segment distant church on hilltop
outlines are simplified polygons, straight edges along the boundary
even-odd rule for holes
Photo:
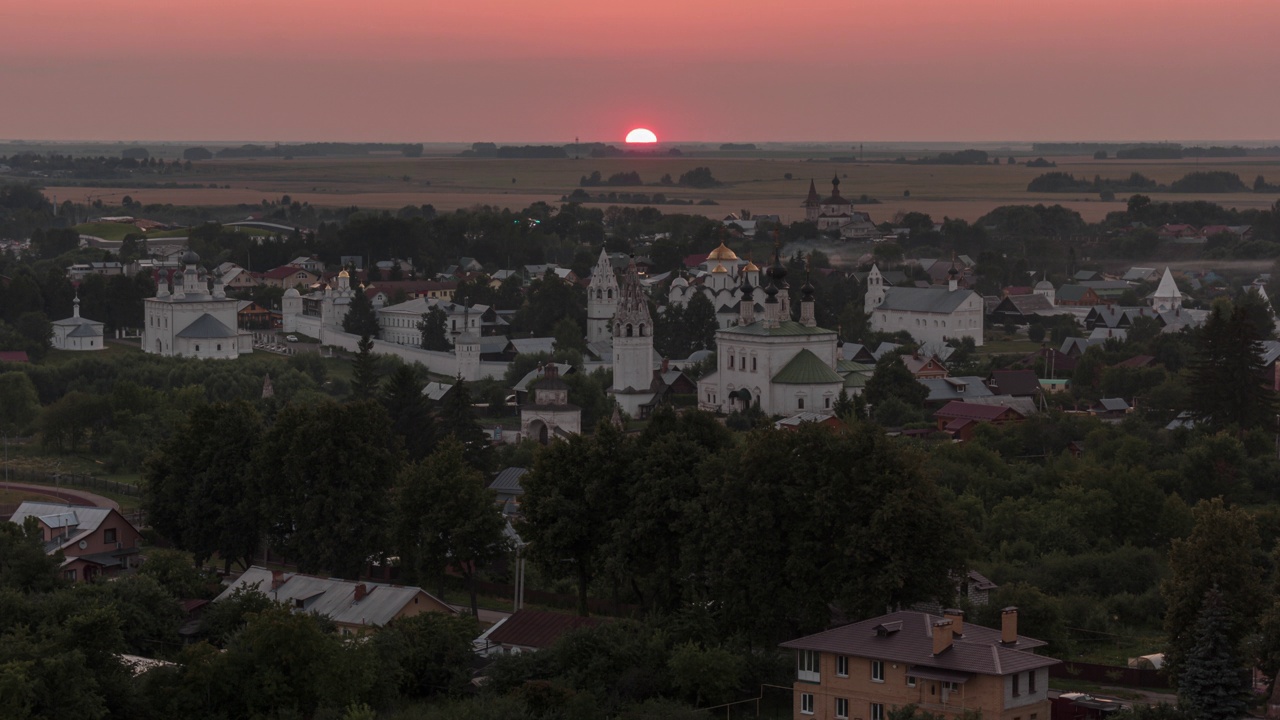
[[[868,212],[854,211],[852,202],[841,195],[839,187],[841,183],[838,173],[832,177],[832,194],[826,198],[820,197],[812,180],[810,186],[808,195],[804,203],[806,222],[814,223],[819,231],[826,232],[831,231],[838,232],[843,239],[869,239],[878,234]]]

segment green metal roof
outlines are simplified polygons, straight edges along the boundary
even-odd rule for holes
[[[785,384],[812,385],[817,384],[840,384],[844,382],[843,378],[811,351],[807,349],[803,349],[786,364],[771,380],[776,383]]]
[[[874,372],[875,368],[875,364],[862,363],[850,360],[842,360],[837,360],[836,371],[842,374],[852,372]]]
[[[794,336],[817,335],[835,335],[834,331],[818,327],[809,327],[789,319],[779,322],[778,327],[766,327],[764,321],[759,321],[743,326],[735,326],[723,329],[718,332],[727,334],[761,336]]]

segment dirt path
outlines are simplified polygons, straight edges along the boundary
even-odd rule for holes
[[[109,508],[119,511],[120,507],[118,503],[108,498],[82,490],[74,490],[52,486],[0,481],[0,489],[24,490],[54,497],[72,504]]]

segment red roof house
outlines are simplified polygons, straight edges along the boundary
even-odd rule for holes
[[[952,401],[934,413],[938,430],[948,433],[962,442],[970,439],[977,425],[987,423],[999,425],[1023,420],[1024,416],[1012,407],[996,405],[988,405],[958,401]]]

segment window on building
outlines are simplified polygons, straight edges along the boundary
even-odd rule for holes
[[[916,687],[916,677],[908,675],[906,678],[906,686],[912,688]]]
[[[805,407],[805,401],[804,397],[797,397],[798,405],[798,409],[803,410]]]
[[[751,359],[751,371],[756,373],[757,369],[757,358],[753,356]]]
[[[836,675],[840,677],[848,677],[848,657],[842,655],[836,657]]]
[[[820,682],[820,669],[819,667],[820,655],[817,651],[809,650],[800,650],[797,656],[798,669],[797,676],[798,680],[813,682]]]
[[[884,682],[884,662],[879,660],[873,660],[871,664],[871,679],[876,682]]]
[[[104,536],[103,538],[104,542],[109,544],[117,542],[117,530],[113,528],[109,528],[104,530]]]
[[[1012,696],[1017,697],[1020,695],[1020,673],[1014,673],[1011,677]]]
[[[194,346],[195,352],[199,352],[200,351],[200,347],[198,344]]]
[[[870,720],[885,720],[884,705],[880,703],[870,703]]]
[[[801,708],[801,713],[810,715],[814,714],[814,695],[811,693],[802,693],[800,700]]]
[[[825,397],[824,400],[824,408],[826,409],[830,409],[831,407],[831,398],[829,397]]]
[[[1036,670],[1028,671],[1027,686],[1027,690],[1030,695],[1036,693]]]
[[[845,698],[836,698],[835,703],[835,718],[848,718],[848,711],[849,701]]]
[[[221,344],[217,344],[216,346],[216,350],[220,352],[222,348]]]

